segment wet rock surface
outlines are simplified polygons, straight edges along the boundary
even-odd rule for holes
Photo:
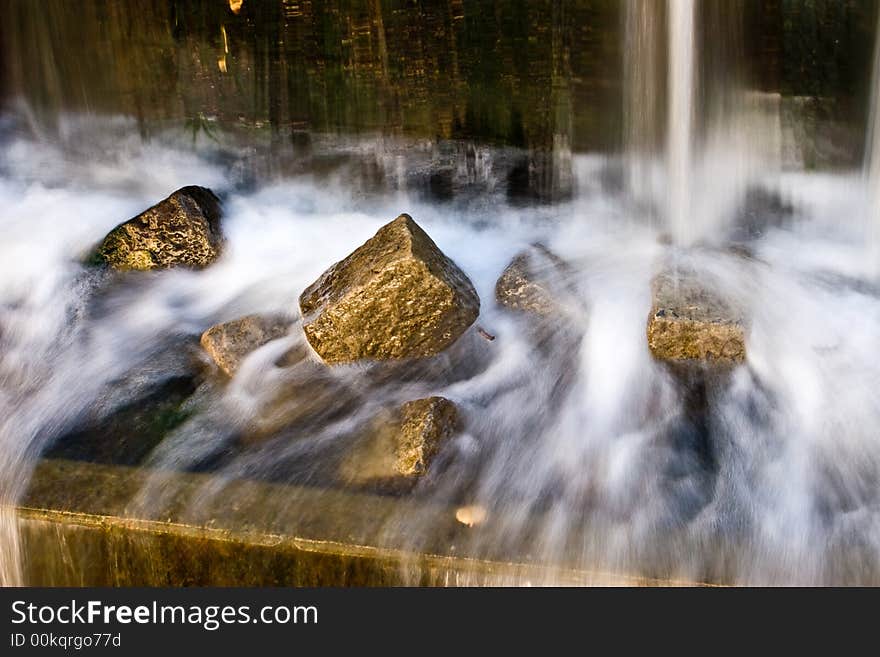
[[[508,309],[526,312],[545,317],[556,315],[560,312],[566,296],[571,292],[570,276],[572,271],[566,262],[541,243],[533,245],[517,254],[503,272],[496,283],[495,292],[497,302]]]
[[[346,483],[357,485],[375,485],[402,488],[414,485],[418,478],[425,475],[443,443],[455,434],[460,425],[459,411],[454,403],[442,397],[434,396],[405,403],[395,409],[381,413],[371,421],[364,435],[340,466],[339,475]]]
[[[698,275],[694,272],[669,270],[658,275],[652,284],[653,302],[647,328],[647,336],[649,348],[656,359],[676,363],[699,362],[730,366],[742,363],[746,360],[745,330],[742,312],[710,289],[700,283]]]
[[[233,376],[244,358],[253,351],[273,340],[283,337],[291,330],[292,318],[282,314],[271,314],[267,315],[251,315],[213,326],[203,333],[200,340],[201,345],[218,367],[228,376]]]
[[[479,316],[480,300],[470,280],[436,245],[409,215],[403,214],[379,230],[376,235],[346,258],[328,269],[319,279],[303,292],[300,298],[304,331],[310,345],[327,364],[368,360],[396,360],[420,358],[436,355],[454,343]]]
[[[201,187],[189,186],[177,190],[168,197],[139,215],[119,225],[108,234],[96,251],[93,260],[119,270],[149,270],[182,266],[194,268],[203,268],[215,261],[219,256],[222,246],[222,236],[220,227],[221,209],[220,201],[211,190]]]
[[[156,446],[198,410],[192,403],[193,395],[201,383],[197,362],[197,346],[194,335],[171,336],[148,357],[124,376],[108,384],[95,401],[67,426],[45,428],[50,432],[60,429],[57,437],[46,435],[46,448],[42,456],[125,465],[137,465],[142,463]]]

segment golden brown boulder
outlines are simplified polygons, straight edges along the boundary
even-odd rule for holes
[[[497,302],[511,310],[527,312],[543,317],[557,316],[566,295],[570,294],[570,268],[564,261],[542,244],[534,244],[516,255],[509,265],[504,270],[496,283],[495,292]]]
[[[382,484],[406,486],[414,483],[418,478],[426,473],[443,442],[456,433],[459,423],[459,413],[454,403],[444,398],[435,396],[406,403],[396,409],[379,414],[370,424],[364,436],[342,464],[340,474],[343,479],[352,484]]]
[[[176,191],[167,198],[135,217],[113,229],[105,238],[98,248],[94,259],[117,270],[147,270],[179,266],[202,268],[212,263],[219,256],[222,245],[220,226],[221,208],[219,199],[208,188],[189,186]]]
[[[362,360],[399,360],[434,356],[453,344],[478,317],[480,306],[478,295],[467,276],[445,255],[409,215],[403,214],[379,230],[374,236],[345,259],[335,264],[301,294],[300,301],[305,334],[312,347],[326,363],[333,364]]]
[[[648,345],[654,357],[660,360],[679,363],[699,361],[722,365],[734,365],[744,362],[746,356],[745,333],[742,316],[733,306],[699,283],[695,273],[666,271],[655,277],[653,285],[653,304],[647,327]]]
[[[292,322],[288,317],[281,315],[251,315],[211,327],[202,334],[200,342],[202,346],[219,368],[229,376],[233,376],[242,361],[247,355],[261,346],[288,333]]]

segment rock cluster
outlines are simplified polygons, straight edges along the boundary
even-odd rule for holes
[[[249,315],[220,323],[205,330],[200,339],[202,350],[226,377],[234,377],[246,357],[259,348],[300,328],[302,340],[275,364],[283,368],[276,378],[284,384],[270,393],[263,407],[240,438],[244,441],[315,428],[357,404],[362,394],[334,373],[331,365],[360,362],[392,362],[431,371],[444,371],[436,359],[461,350],[449,350],[464,335],[480,314],[480,300],[469,278],[437,246],[409,215],[403,214],[381,228],[377,234],[327,271],[300,295],[301,321],[281,314]],[[220,200],[208,189],[192,186],[177,190],[161,202],[113,229],[97,248],[92,260],[122,271],[207,266],[218,258],[223,242],[220,226],[221,210]],[[457,430],[460,415],[454,403],[438,396],[408,402],[375,418],[343,466],[346,479],[353,482],[412,482],[426,473],[443,442]],[[370,387],[389,383],[382,375],[368,379]]]
[[[474,324],[480,313],[480,300],[470,280],[409,215],[401,214],[345,258],[328,269],[299,295],[300,319],[280,314],[244,316],[209,327],[200,337],[203,350],[226,377],[234,377],[246,356],[272,341],[291,335],[297,344],[278,360],[274,387],[242,436],[242,440],[309,433],[358,408],[375,390],[402,382],[423,384],[435,375],[449,383],[454,368],[448,361],[476,363],[474,343],[485,349],[494,336]],[[653,280],[653,303],[647,326],[647,341],[653,356],[675,368],[706,373],[705,364],[733,366],[746,359],[743,314],[707,287],[695,273],[668,268]],[[583,335],[572,311],[581,308],[571,266],[542,244],[534,244],[517,254],[497,279],[495,294],[497,305],[528,318],[537,342],[535,365],[551,372],[553,383],[543,404],[546,409],[564,397],[571,384],[570,356]],[[118,270],[145,270],[178,266],[202,268],[218,258],[222,246],[220,201],[209,189],[185,186],[148,210],[110,231],[97,250],[95,258]],[[354,485],[410,486],[428,471],[442,446],[460,427],[460,412],[452,401],[434,395],[410,401],[374,416],[339,462],[338,477]],[[339,374],[336,364],[371,363],[359,381]],[[723,366],[711,371],[728,372]]]
[[[437,246],[409,215],[402,215],[379,230],[374,237],[329,269],[300,296],[302,334],[318,358],[300,349],[291,361],[283,364],[290,372],[290,385],[272,398],[246,437],[260,440],[294,425],[305,428],[312,419],[330,417],[335,407],[356,405],[359,393],[344,386],[327,366],[345,363],[387,361],[414,363],[425,362],[429,370],[439,369],[434,359],[458,341],[479,315],[480,301],[470,280]],[[378,483],[406,487],[426,472],[443,441],[453,434],[459,422],[455,403],[437,396],[411,401],[375,417],[357,443],[358,447],[345,459],[340,472],[345,480],[357,485]],[[213,326],[203,333],[200,344],[226,376],[234,376],[244,358],[262,345],[290,333],[292,319],[276,315],[251,315]]]

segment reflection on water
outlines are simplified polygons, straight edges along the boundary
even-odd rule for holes
[[[226,2],[202,0],[108,2],[102,0],[29,2],[25,0],[3,0],[2,57],[7,73],[6,95],[22,94],[51,122],[60,109],[105,112],[136,116],[145,132],[157,121],[208,120],[255,130],[270,127],[278,140],[305,147],[311,132],[382,132],[424,137],[460,137],[549,150],[559,138],[576,151],[617,150],[624,132],[620,108],[631,60],[648,57],[658,79],[665,67],[656,36],[623,37],[628,22],[664,21],[662,3],[607,0],[513,2],[509,0],[423,0],[415,4],[386,0],[276,0],[241,3],[234,12]],[[701,77],[729,81],[731,72],[712,60],[710,44],[736,39],[737,21],[723,18],[741,13],[747,75],[751,87],[797,99],[797,111],[809,117],[804,137],[828,141],[828,125],[863,121],[873,34],[873,1],[813,2],[703,0],[700,13],[722,17],[721,21],[706,20]],[[665,85],[647,85],[652,76],[642,76],[633,120],[644,122],[650,115],[661,121]],[[859,154],[848,154],[838,127],[834,159],[853,163]],[[829,144],[809,156],[820,163]]]

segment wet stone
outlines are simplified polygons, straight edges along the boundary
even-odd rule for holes
[[[701,283],[696,272],[667,270],[658,275],[653,282],[653,304],[647,327],[647,337],[650,350],[656,359],[673,363],[687,363],[700,362],[709,364],[733,366],[745,362],[746,356],[744,321],[741,312],[730,303]]]
[[[399,488],[411,486],[421,477],[426,474],[443,443],[455,434],[460,424],[459,411],[454,403],[442,397],[434,396],[405,403],[397,408],[381,413],[372,420],[365,433],[342,463],[340,469],[340,478],[349,484],[358,485],[381,485]]]
[[[305,335],[312,348],[328,365],[363,360],[402,360],[434,356],[452,345],[478,317],[480,308],[479,298],[470,280],[436,245],[409,215],[404,214],[380,229],[374,236],[345,259],[334,265],[302,293],[300,300]]]
[[[571,268],[565,261],[541,243],[533,245],[517,254],[503,272],[496,283],[495,292],[497,303],[511,310],[525,312],[544,317],[557,316],[563,308],[567,296],[571,294]]]
[[[168,197],[139,215],[117,226],[106,236],[93,257],[93,261],[105,264],[116,270],[149,270],[181,266],[195,268],[203,268],[215,261],[219,256],[222,246],[222,236],[220,228],[221,208],[220,201],[211,190],[202,187],[191,186],[178,189]]]
[[[228,376],[233,376],[244,358],[253,351],[273,340],[283,337],[289,333],[292,322],[291,317],[281,314],[270,314],[268,315],[251,315],[213,326],[203,333],[200,341],[202,346],[217,366]]]

